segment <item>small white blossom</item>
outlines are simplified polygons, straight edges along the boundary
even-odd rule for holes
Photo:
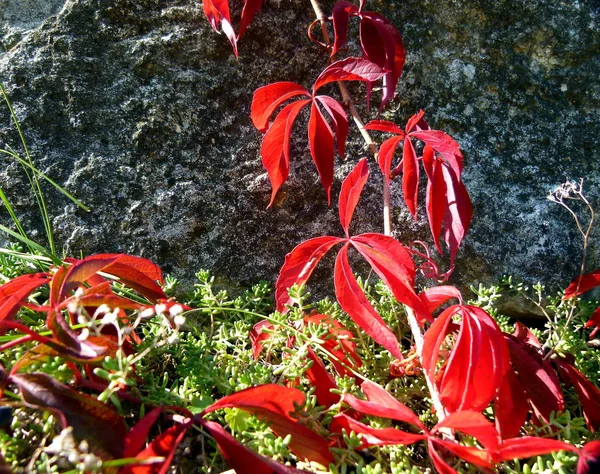
[[[175,304],[169,308],[169,314],[173,317],[180,315],[183,311],[183,307],[179,304]]]
[[[154,316],[155,312],[154,308],[146,308],[140,313],[140,317],[143,319],[152,318],[150,317]]]
[[[109,312],[104,315],[102,319],[102,324],[105,325],[114,324],[117,320],[118,313],[118,309],[116,309],[112,312]]]
[[[184,325],[186,321],[186,320],[185,316],[181,315],[178,315],[174,317],[173,322],[175,325],[177,329]]]
[[[166,305],[161,303],[162,304],[159,304],[155,305],[155,310],[156,314],[163,314],[166,310],[167,309]]]

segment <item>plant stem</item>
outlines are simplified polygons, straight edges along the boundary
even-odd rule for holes
[[[407,306],[405,306],[408,322],[415,341],[416,352],[420,360],[422,360],[422,354],[424,339],[414,311]],[[441,401],[439,394],[436,387],[426,371],[423,371],[425,378],[436,413],[438,421],[442,421],[447,415],[447,412]],[[450,434],[449,432],[445,432],[446,434]]]
[[[376,161],[378,157],[378,147],[373,141],[369,133],[365,128],[364,123],[360,115],[356,109],[345,85],[342,81],[337,81],[338,86],[344,103],[348,108],[358,129],[362,136],[370,152]],[[384,231],[384,235],[391,235],[390,198],[389,183],[384,176],[383,195],[383,209]],[[324,14],[319,4],[318,0],[310,0],[316,16],[320,23],[325,46],[329,46],[331,43],[327,29],[327,18]]]
[[[363,138],[376,161],[378,157],[378,149],[367,130],[365,128],[362,119],[356,110],[343,81],[337,81],[344,103],[348,108]],[[415,342],[418,358],[422,360],[423,336],[415,314],[410,307],[405,306],[408,322]],[[390,205],[390,191],[389,180],[383,177],[383,207],[384,235],[388,236],[392,236]],[[442,403],[437,390],[433,382],[425,372],[425,378],[436,413],[439,422],[446,417],[447,413]],[[317,0],[310,0],[314,11],[317,18],[320,22],[325,45],[329,46],[331,43],[327,29],[327,18],[324,14]],[[442,430],[449,438],[453,438],[453,434],[451,430]]]

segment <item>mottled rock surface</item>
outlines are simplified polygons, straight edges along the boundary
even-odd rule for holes
[[[306,40],[306,28],[314,18],[308,1],[268,1],[240,42],[240,60],[235,60],[225,36],[214,34],[203,15],[201,2],[193,0],[0,0],[0,28],[5,52],[0,53],[0,76],[21,122],[34,159],[39,168],[83,200],[93,210],[86,214],[48,188],[56,237],[68,253],[127,252],[156,260],[164,269],[190,283],[197,269],[208,268],[225,283],[246,285],[261,279],[274,280],[286,253],[303,239],[325,234],[340,234],[336,206],[327,207],[300,123],[295,129],[290,177],[273,208],[266,209],[271,191],[259,159],[260,137],[248,117],[253,90],[268,83],[286,79],[310,86],[327,60],[318,47]],[[560,1],[410,0],[399,2],[367,2],[368,7],[389,17],[403,35],[408,56],[397,99],[385,117],[402,123],[420,108],[425,109],[429,123],[454,135],[466,154],[465,180],[474,201],[475,217],[452,279],[462,286],[481,281],[490,283],[506,272],[528,280],[564,285],[579,269],[582,242],[567,211],[545,199],[547,193],[567,179],[586,178],[585,186],[598,211],[600,174],[600,37],[599,12],[595,1]],[[0,171],[0,179],[27,228],[42,230],[19,167],[5,160]],[[370,190],[359,206],[353,227],[356,232],[381,230],[379,180],[374,172]],[[405,243],[417,238],[430,240],[424,220],[414,223],[402,206],[399,187],[395,189],[394,225],[397,236]],[[347,161],[337,166],[333,196],[337,196],[340,181],[365,150],[357,132],[351,132]],[[18,149],[18,137],[5,110],[0,126],[0,142]],[[590,268],[600,266],[596,235],[590,249]]]

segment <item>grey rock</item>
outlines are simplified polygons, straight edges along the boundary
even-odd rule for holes
[[[290,177],[272,208],[267,209],[271,190],[259,156],[261,136],[248,117],[253,90],[274,81],[294,81],[309,87],[326,63],[326,55],[306,38],[306,28],[315,19],[307,1],[268,1],[240,42],[240,60],[235,60],[225,36],[214,34],[203,15],[201,3],[195,0],[103,0],[30,1],[0,0],[4,53],[0,53],[0,78],[6,87],[38,167],[84,201],[93,210],[87,214],[47,187],[56,240],[72,255],[122,251],[152,259],[189,285],[199,268],[208,268],[227,286],[248,285],[261,279],[274,280],[287,252],[304,239],[326,234],[341,235],[335,203],[341,180],[366,150],[356,130],[351,133],[346,160],[338,163],[331,207],[327,206],[308,148],[302,123],[295,126]],[[401,123],[422,107],[430,124],[455,136],[465,153],[465,179],[475,206],[473,225],[461,251],[452,281],[464,288],[477,282],[492,283],[507,272],[530,282],[541,280],[550,285],[565,285],[580,269],[581,239],[569,214],[545,197],[566,179],[585,178],[585,189],[598,210],[600,111],[599,10],[593,1],[554,2],[461,0],[446,2],[408,0],[403,2],[372,2],[366,6],[389,17],[403,35],[408,56],[397,99],[383,117]],[[42,227],[18,165],[5,161],[0,178],[25,226],[42,242]],[[352,228],[354,232],[381,231],[380,180],[372,164],[372,180],[358,208]],[[414,222],[402,204],[400,185],[395,183],[393,220],[396,236],[405,243],[418,239],[430,241],[422,208],[420,221]],[[18,137],[5,111],[0,126],[0,143],[19,149]],[[331,289],[332,259],[323,263],[315,277]],[[588,269],[599,267],[597,231],[590,243]],[[356,104],[366,114],[363,98]]]

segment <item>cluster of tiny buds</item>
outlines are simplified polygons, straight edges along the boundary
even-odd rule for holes
[[[84,472],[96,472],[101,468],[102,464],[101,459],[91,453],[88,442],[84,440],[78,444],[73,435],[73,427],[68,427],[62,430],[60,434],[53,438],[52,443],[43,450],[53,457],[55,462],[59,462],[61,458],[73,465],[76,465],[78,469]]]

